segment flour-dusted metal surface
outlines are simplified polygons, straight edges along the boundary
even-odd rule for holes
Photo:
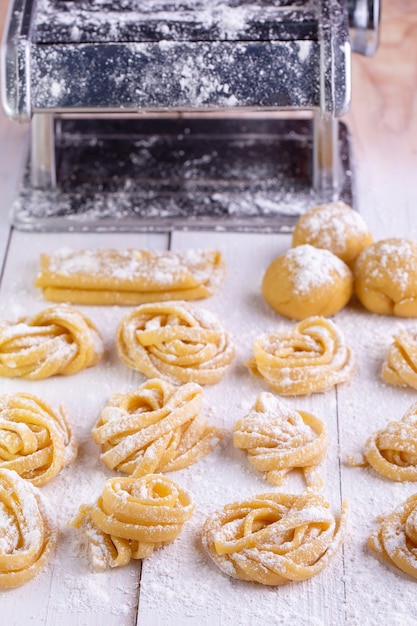
[[[12,223],[19,229],[41,231],[55,230],[158,231],[166,232],[174,229],[288,232],[302,213],[326,198],[312,188],[312,119],[287,120],[259,115],[251,118],[129,119],[63,119],[58,121],[56,146],[57,170],[57,187],[53,189],[37,189],[32,185],[28,166],[20,190],[12,209]],[[339,134],[340,156],[340,186],[339,199],[353,206],[354,199],[350,140],[346,127],[341,124]]]
[[[319,108],[323,114],[343,115],[350,103],[349,66],[350,51],[346,3],[341,0],[290,3],[285,0],[267,4],[267,10],[263,11],[244,1],[217,3],[140,3],[134,0],[102,5],[102,12],[95,2],[76,3],[57,0],[13,0],[4,56],[6,94],[3,100],[10,116],[28,119],[33,112],[103,109],[145,110],[247,107],[277,107],[303,109]]]

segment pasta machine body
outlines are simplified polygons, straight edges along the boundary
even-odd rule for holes
[[[373,0],[116,0],[11,0],[2,47],[2,105],[8,117],[31,125],[30,155],[21,190],[11,213],[14,226],[24,229],[54,229],[169,230],[173,228],[219,228],[245,230],[288,230],[301,213],[317,202],[339,199],[354,204],[350,141],[346,126],[339,120],[349,109],[351,94],[351,50],[372,55],[378,40],[379,0]]]

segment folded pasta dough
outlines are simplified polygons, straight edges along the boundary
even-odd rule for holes
[[[224,277],[225,266],[221,253],[215,250],[159,251],[139,249],[117,249],[77,250],[63,248],[49,254],[42,254],[40,260],[40,269],[34,284],[41,288],[46,299],[51,301],[78,304],[105,305],[138,305],[144,303],[179,299],[190,300],[209,297],[217,290]]]
[[[137,389],[125,394],[114,394],[103,409],[92,431],[93,440],[101,447],[101,460],[110,468],[137,477],[152,473],[178,470],[189,466],[204,457],[226,436],[227,431],[207,424],[207,420],[202,413],[203,391],[199,384],[192,383],[176,386],[160,379],[153,379],[147,381]]]
[[[50,558],[56,546],[58,533],[56,525],[44,496],[37,487],[22,478],[14,471],[0,468],[0,589],[9,589],[23,585],[37,575]]]
[[[367,544],[369,548],[410,576],[417,579],[417,494],[413,494],[404,502],[395,509],[392,513],[385,517],[379,519],[379,526],[376,530],[369,538]]]
[[[43,401],[32,394],[23,393],[0,395],[0,468],[14,470],[22,477],[38,487],[47,483],[59,473],[63,467],[69,464],[77,457],[77,443],[65,414],[62,408],[56,412]]]
[[[141,559],[151,556],[154,550],[174,541],[182,531],[183,524],[193,515],[194,506],[188,493],[171,480],[160,474],[149,474],[141,478],[126,477],[109,479],[105,484],[102,493],[93,505],[81,505],[78,515],[68,525],[80,529],[88,540],[92,564],[99,569],[104,569],[126,565],[132,559]]]
[[[202,544],[214,562],[225,574],[238,579],[274,586],[293,581],[305,580],[317,574],[325,568],[338,550],[345,536],[347,515],[347,503],[343,503],[340,519],[336,520],[323,496],[319,492],[308,489],[302,494],[267,493],[242,501],[228,504],[207,518],[202,530]]]
[[[327,430],[323,422],[315,416],[305,412],[291,410],[272,394],[267,392],[262,392],[258,396],[254,405],[249,413],[244,417],[237,420],[234,426],[233,443],[235,447],[247,451],[249,462],[259,471],[266,472],[266,478],[271,484],[281,485],[289,471],[298,468],[302,469],[308,486],[316,488],[322,488],[322,480],[317,470],[317,466],[324,458],[327,448]]]

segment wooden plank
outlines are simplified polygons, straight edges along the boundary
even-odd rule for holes
[[[243,452],[235,450],[230,439],[222,448],[188,470],[176,473],[175,479],[192,493],[196,504],[196,512],[179,539],[143,563],[138,624],[193,624],[198,623],[227,626],[235,624],[238,609],[240,624],[251,624],[261,620],[267,623],[290,623],[302,626],[308,613],[311,624],[343,624],[344,594],[342,551],[328,569],[314,579],[300,583],[292,583],[275,590],[229,578],[221,573],[204,553],[200,543],[201,527],[206,517],[225,504],[253,495],[273,491],[301,493],[305,485],[297,477],[290,477],[281,488],[273,487],[251,468]],[[261,277],[268,263],[289,246],[290,236],[225,233],[174,233],[171,244],[175,250],[191,247],[218,247],[224,254],[227,266],[227,279],[219,293],[201,305],[217,313],[234,340],[236,348],[236,358],[229,372],[221,382],[204,390],[207,406],[217,424],[232,431],[235,420],[246,414],[262,390],[268,390],[267,385],[250,374],[243,362],[252,355],[253,339],[262,332],[291,327],[293,323],[273,313],[264,302],[260,293]],[[335,391],[306,398],[284,398],[284,402],[291,407],[312,412],[325,421],[329,430],[329,451],[323,470],[325,493],[336,516],[340,510],[340,496],[336,400]]]
[[[348,336],[357,361],[357,369],[351,384],[338,388],[338,418],[340,433],[340,450],[342,494],[350,503],[351,513],[350,538],[345,547],[346,624],[384,624],[388,623],[411,625],[416,624],[414,605],[416,581],[375,556],[366,546],[367,537],[377,528],[377,517],[389,513],[417,490],[414,482],[398,483],[385,478],[370,468],[350,468],[345,457],[352,454],[357,460],[361,458],[366,440],[378,430],[383,428],[391,421],[398,421],[416,399],[415,390],[392,387],[383,383],[380,377],[380,371],[393,335],[401,327],[415,328],[415,320],[400,320],[371,314],[358,307],[351,307],[340,314],[340,324]]]
[[[80,504],[94,501],[100,493],[106,479],[113,475],[99,460],[97,447],[92,441],[90,432],[103,406],[112,393],[126,391],[139,382],[140,377],[122,365],[115,353],[114,340],[115,328],[121,318],[128,311],[122,307],[82,307],[83,311],[93,320],[102,332],[106,353],[101,363],[74,376],[32,381],[16,379],[1,379],[1,393],[26,392],[33,393],[57,409],[61,404],[65,407],[79,442],[79,452],[76,461],[65,469],[53,481],[41,488],[57,516],[60,533],[58,548],[53,560],[35,579],[24,586],[10,591],[2,599],[2,621],[11,624],[54,624],[87,626],[92,623],[105,626],[129,626],[134,623],[137,608],[141,563],[135,562],[124,568],[105,572],[94,572],[88,560],[80,532],[66,528],[66,523],[75,516]],[[75,234],[65,233],[45,234],[25,233],[14,231],[8,253],[7,262],[0,290],[0,319],[15,321],[22,316],[29,316],[51,305],[44,301],[39,290],[35,289],[34,282],[41,252],[49,252],[59,247],[143,247],[165,249],[169,243],[166,235],[141,235]]]

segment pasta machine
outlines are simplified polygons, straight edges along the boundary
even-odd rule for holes
[[[16,228],[38,230],[169,230],[175,228],[258,230],[289,230],[300,214],[318,202],[338,199],[354,204],[351,149],[347,127],[339,120],[349,109],[351,85],[350,64],[352,51],[368,55],[374,53],[378,42],[379,0],[11,0],[1,50],[2,104],[8,117],[30,125],[30,153],[22,186],[12,210],[12,221]]]

